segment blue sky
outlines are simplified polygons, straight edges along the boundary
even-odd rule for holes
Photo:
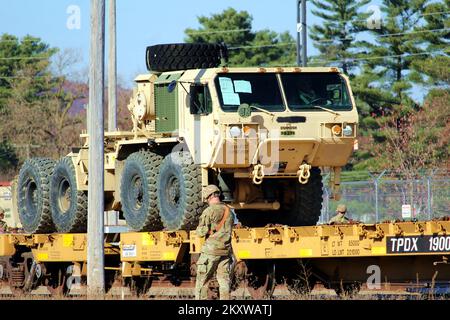
[[[296,20],[295,0],[272,1],[266,0],[216,0],[212,1],[204,0],[193,0],[189,1],[181,0],[164,1],[150,0],[117,0],[117,19],[118,73],[129,81],[137,74],[146,71],[144,58],[145,47],[152,44],[176,42],[182,42],[185,36],[184,29],[191,27],[195,28],[199,26],[197,16],[218,13],[231,6],[237,10],[247,10],[253,17],[253,29],[258,30],[268,28],[278,32],[289,31],[295,36]],[[52,45],[61,48],[74,48],[82,51],[84,64],[88,65],[90,27],[89,22],[90,0],[14,0],[1,7],[9,9],[0,11],[0,33],[6,32],[22,37],[28,33],[41,38]],[[70,30],[65,26],[69,15],[66,11],[70,5],[78,5],[81,10],[81,28]]]
[[[253,16],[253,30],[269,29],[279,32],[289,31],[296,38],[296,0],[290,0],[175,0],[170,1],[150,0],[117,0],[117,13],[118,73],[124,79],[127,86],[132,85],[131,81],[137,74],[146,72],[144,56],[146,46],[160,43],[183,42],[185,28],[199,28],[197,17],[203,15],[208,16],[222,11],[228,7],[232,7],[239,11],[246,10]],[[40,37],[52,46],[60,48],[72,48],[80,51],[83,59],[81,66],[87,67],[89,58],[90,32],[90,0],[16,0],[12,1],[0,0],[3,8],[0,13],[0,33],[9,33],[21,37],[27,34]],[[69,15],[66,10],[72,5],[79,6],[81,14],[81,28],[69,30],[66,25]],[[319,19],[312,15],[309,7],[308,12],[308,24],[318,23]],[[309,41],[307,54],[312,55],[318,53]],[[380,3],[375,0],[371,4]]]

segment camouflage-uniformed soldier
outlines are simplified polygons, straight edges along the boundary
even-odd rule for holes
[[[0,233],[4,233],[8,232],[9,228],[6,222],[5,220],[4,222],[4,214],[5,212],[3,208],[1,206],[0,208]]]
[[[209,205],[202,213],[196,232],[199,237],[206,237],[206,241],[202,247],[200,256],[197,262],[197,273],[195,293],[196,299],[207,299],[207,284],[217,270],[216,277],[219,284],[219,296],[221,300],[226,300],[230,298],[230,278],[229,269],[231,258],[231,235],[234,219],[229,207],[220,202],[220,191],[218,187],[214,185],[208,185],[203,192],[203,198]]]
[[[339,204],[337,207],[336,213],[337,213],[334,217],[330,219],[329,223],[335,223],[340,224],[349,223],[349,220],[345,215],[347,211],[346,205],[342,204]]]

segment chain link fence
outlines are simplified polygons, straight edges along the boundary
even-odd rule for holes
[[[450,177],[447,172],[437,172],[412,180],[397,178],[391,178],[384,173],[377,175],[369,174],[372,178],[368,180],[358,181],[347,181],[341,183],[341,191],[342,197],[340,201],[329,200],[331,191],[327,184],[327,177],[324,177],[324,192],[322,212],[319,223],[327,223],[335,214],[336,207],[339,203],[343,203],[347,205],[347,215],[349,219],[360,221],[364,223],[374,223],[389,220],[402,220],[402,205],[410,205],[412,218],[419,220],[429,220],[450,215]]]

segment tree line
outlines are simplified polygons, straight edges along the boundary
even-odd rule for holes
[[[68,154],[72,148],[80,145],[79,135],[86,129],[86,115],[88,103],[88,84],[87,70],[77,70],[81,60],[79,53],[71,49],[61,50],[51,47],[38,37],[26,36],[21,39],[13,35],[3,34],[0,39],[0,181],[10,180],[16,175],[21,165],[28,157],[47,157],[56,159]],[[119,86],[118,95],[119,115],[118,126],[122,129],[130,129],[130,121],[126,108],[131,92]]]

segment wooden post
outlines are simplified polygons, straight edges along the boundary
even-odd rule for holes
[[[296,30],[297,32],[297,37],[296,56],[297,66],[300,66],[301,64],[301,36],[300,32],[301,32],[300,28],[301,24],[301,17],[300,4],[301,0],[296,0],[297,20]]]
[[[301,3],[301,16],[302,34],[301,32],[302,42],[301,46],[302,54],[302,65],[303,67],[307,67],[307,24],[306,17],[307,19],[306,4],[306,0],[302,0]]]
[[[104,273],[104,241],[103,237],[104,229],[104,151],[103,147],[104,139],[104,116],[103,112],[104,94],[104,65],[105,47],[104,43],[105,25],[105,0],[91,0],[91,36],[90,59],[89,96],[88,119],[89,148],[88,183],[88,243],[87,270],[88,298],[92,299],[96,298],[100,298],[105,294]]]
[[[109,7],[109,36],[108,69],[108,131],[112,132],[117,130],[117,60],[116,37],[116,0],[110,0]]]

